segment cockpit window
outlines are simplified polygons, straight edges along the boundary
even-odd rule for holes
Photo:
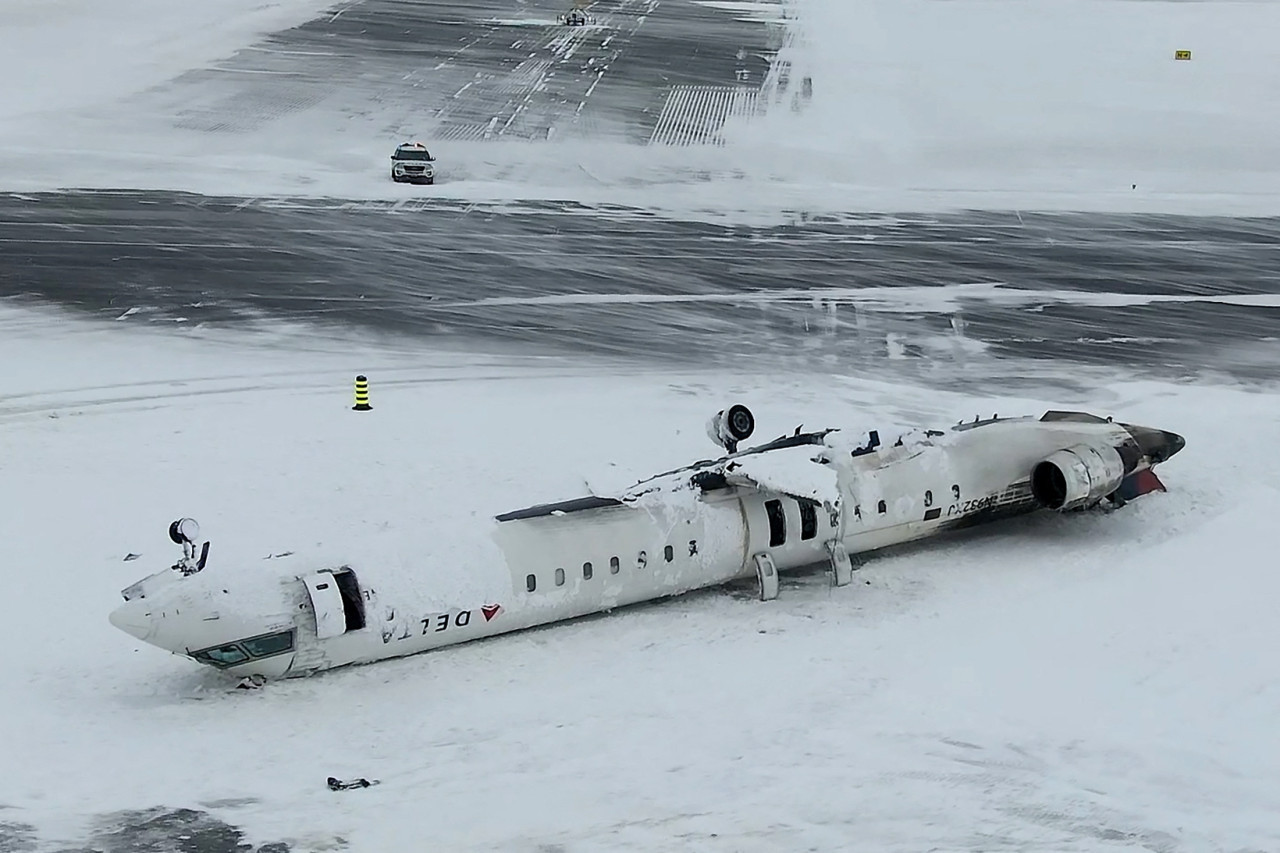
[[[291,651],[294,647],[294,632],[291,630],[243,640],[240,644],[252,657],[257,658],[267,657]]]
[[[292,651],[294,647],[294,630],[289,630],[245,639],[237,642],[189,653],[191,657],[200,662],[223,668],[237,665],[246,662],[251,657],[255,659],[268,657]]]
[[[220,667],[229,667],[243,662],[249,659],[247,654],[235,643],[203,650],[191,653],[191,657],[201,662]]]

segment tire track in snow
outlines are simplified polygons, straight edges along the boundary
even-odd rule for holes
[[[84,415],[143,411],[167,407],[179,400],[218,397],[230,398],[306,394],[331,394],[336,400],[344,400],[350,393],[349,376],[336,370],[310,370],[306,371],[271,371],[213,376],[182,377],[4,394],[0,399],[0,428],[35,418],[58,418]],[[558,365],[553,361],[532,368],[526,358],[508,360],[469,356],[472,362],[456,367],[441,367],[429,369],[376,366],[361,369],[377,376],[376,387],[383,388],[461,382],[467,383],[511,380],[515,378],[547,378],[582,376],[591,372],[581,365],[566,362]]]

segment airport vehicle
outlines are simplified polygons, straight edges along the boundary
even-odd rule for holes
[[[575,7],[557,17],[559,21],[570,27],[582,27],[595,22],[593,17],[586,12],[580,5]]]
[[[834,586],[847,585],[858,562],[878,549],[1037,510],[1068,511],[1121,507],[1129,500],[1164,488],[1153,469],[1184,448],[1181,435],[1080,412],[1049,411],[1040,416],[979,418],[944,429],[911,430],[885,444],[877,431],[854,434],[838,429],[799,431],[744,450],[737,447],[754,432],[755,417],[744,406],[731,406],[712,417],[707,431],[727,454],[654,476],[619,494],[588,496],[506,512],[489,522],[475,548],[467,552],[452,542],[424,549],[422,565],[407,569],[384,565],[300,565],[208,566],[209,548],[192,519],[174,521],[169,536],[185,549],[181,561],[123,590],[124,603],[109,616],[114,626],[150,644],[242,677],[298,677],[349,664],[372,662],[741,580],[753,580],[762,601],[779,595],[779,573],[824,564]]]
[[[435,158],[431,156],[426,146],[419,142],[413,141],[399,144],[391,156],[391,179],[399,183],[403,182],[433,184],[435,179]]]

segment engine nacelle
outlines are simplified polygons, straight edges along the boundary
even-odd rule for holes
[[[1095,446],[1082,444],[1057,452],[1035,465],[1031,478],[1032,493],[1037,502],[1047,509],[1065,511],[1093,505],[1117,489],[1125,477],[1125,467],[1119,452],[1109,445]]]
[[[753,433],[755,424],[753,415],[746,406],[738,404],[720,411],[710,418],[707,424],[707,432],[712,441],[724,448],[730,453],[736,452],[738,442],[745,440]]]

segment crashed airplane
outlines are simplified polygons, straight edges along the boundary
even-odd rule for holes
[[[176,520],[168,533],[185,551],[181,561],[123,590],[124,603],[109,616],[112,624],[140,640],[248,680],[309,675],[344,665],[373,662],[745,579],[754,579],[761,599],[777,597],[780,572],[825,564],[833,586],[847,585],[859,560],[871,551],[1041,509],[1061,512],[1122,505],[1163,486],[1152,469],[1184,448],[1180,435],[1079,412],[1049,411],[1040,416],[977,419],[942,430],[914,431],[884,442],[876,431],[854,435],[835,429],[795,433],[740,451],[737,446],[754,432],[754,417],[744,406],[733,406],[712,417],[707,431],[728,454],[653,477],[616,496],[591,496],[509,512],[494,518],[483,547],[446,576],[385,565],[345,565],[303,572],[207,564],[210,550],[193,519]]]

